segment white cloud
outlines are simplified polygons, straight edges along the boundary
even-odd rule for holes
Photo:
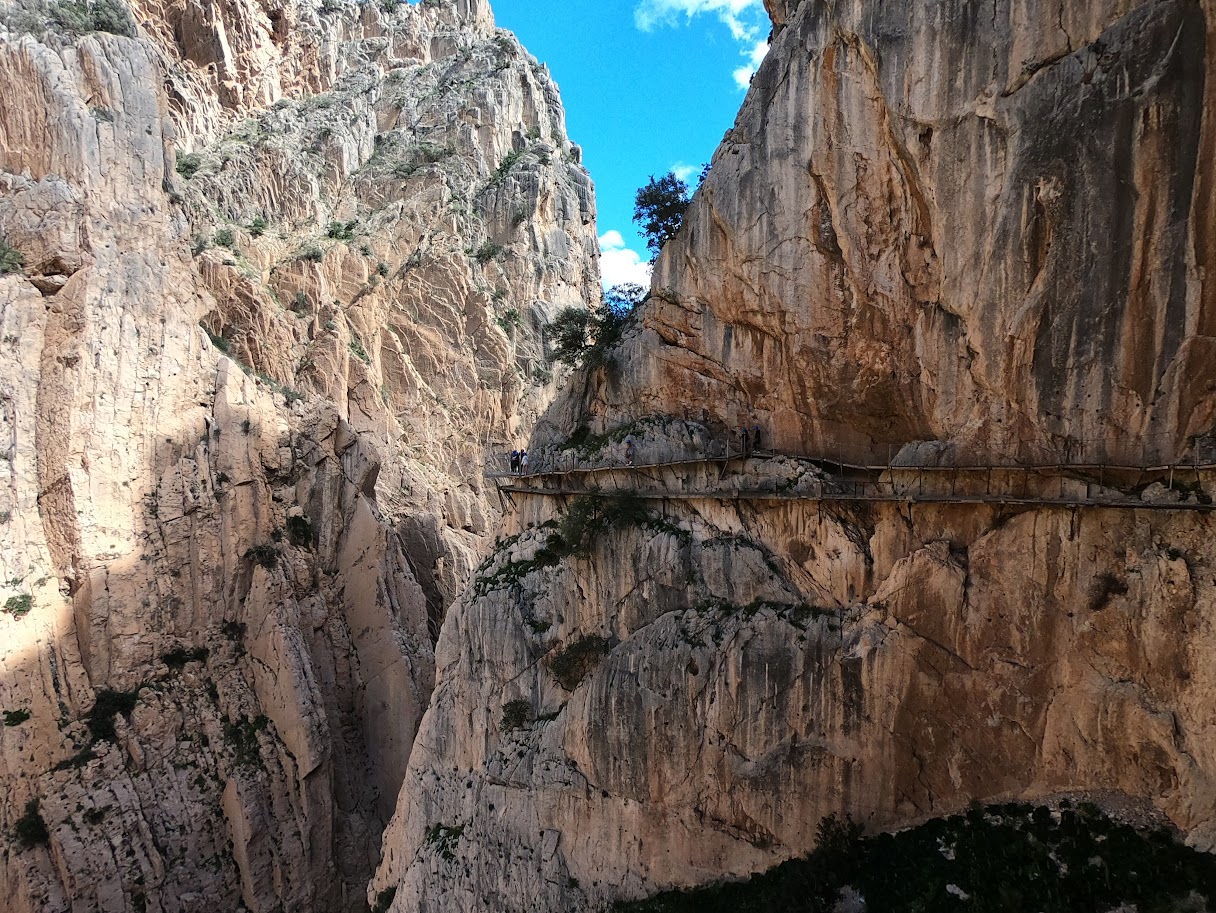
[[[699,166],[690,165],[681,161],[673,164],[671,170],[677,178],[687,184],[698,174],[700,170]]]
[[[753,40],[759,24],[745,21],[745,14],[759,9],[763,13],[761,0],[641,0],[635,11],[635,22],[642,31],[651,31],[656,25],[670,24],[682,14],[687,21],[700,14],[713,13],[730,28],[733,37],[738,41]]]
[[[747,64],[734,70],[733,76],[737,85],[742,89],[746,89],[750,83],[751,76],[755,73],[764,59],[769,49],[767,40],[756,41],[748,55],[749,59]]]
[[[769,47],[764,37],[770,24],[761,0],[640,0],[634,12],[636,26],[643,31],[650,31],[661,25],[677,25],[681,17],[688,23],[696,15],[713,14],[728,27],[734,40],[741,45],[741,52],[748,62],[733,70],[732,75],[737,85],[743,89],[747,88],[751,76],[758,68]]]
[[[602,283],[605,289],[624,283],[635,283],[645,288],[650,285],[651,266],[649,262],[644,262],[639,253],[625,246],[625,242],[620,232],[614,229],[606,232],[599,237],[601,253],[600,264]]]

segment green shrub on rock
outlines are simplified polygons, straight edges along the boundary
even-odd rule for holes
[[[24,257],[17,249],[10,245],[4,236],[0,234],[0,275],[17,272],[24,268]]]

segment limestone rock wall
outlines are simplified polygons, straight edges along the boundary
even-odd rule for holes
[[[1061,509],[1006,512],[996,506],[826,507],[811,503],[717,502],[704,498],[599,534],[586,552],[551,566],[536,554],[551,532],[545,507],[521,510],[519,538],[505,538],[448,620],[436,651],[438,683],[423,723],[373,890],[397,886],[395,910],[594,910],[611,900],[753,872],[811,849],[821,817],[845,812],[874,830],[957,811],[973,799],[1044,796],[1063,790],[1115,789],[1152,800],[1203,847],[1216,835],[1216,768],[1212,756],[1211,678],[1203,659],[1213,647],[1210,522],[1185,513]],[[589,638],[601,638],[578,679],[563,670],[561,658]],[[511,700],[527,708],[522,722],[506,723]]]
[[[642,413],[689,414],[733,427],[756,416],[780,448],[803,454],[836,449],[851,459],[883,458],[913,440],[949,440],[961,460],[999,456],[1141,462],[1186,457],[1212,427],[1212,292],[1206,221],[1210,200],[1209,5],[1189,0],[1166,2],[1039,3],[1013,0],[982,9],[976,4],[774,4],[782,28],[686,217],[684,228],[657,262],[652,299],[615,373],[583,400],[576,390],[556,414],[551,437],[563,437],[582,415],[599,431]]]
[[[480,481],[485,459],[518,437],[552,395],[540,328],[557,306],[591,300],[598,290],[593,195],[549,75],[494,23],[484,2],[413,5],[137,4],[138,35],[65,34],[37,4],[0,14],[0,236],[24,256],[24,268],[0,277],[0,749],[3,907],[12,911],[360,910],[434,676],[433,643],[446,606],[482,554],[499,507]]]
[[[553,538],[584,506],[522,495],[500,543],[449,617],[436,649],[436,681],[370,896],[394,897],[392,910],[596,910],[611,900],[755,871],[811,849],[822,816],[845,811],[875,830],[955,811],[971,801],[1110,787],[1151,801],[1205,849],[1216,834],[1210,655],[1213,632],[1211,521],[1205,513],[1083,508],[756,502],[736,499],[729,496],[644,502],[608,497],[594,535],[574,553]],[[1198,455],[1212,423],[1212,291],[1206,269],[1211,184],[1210,5],[1179,0],[1115,3],[803,3],[771,3],[775,41],[677,236],[659,257],[651,295],[607,367],[577,374],[541,422],[532,447],[559,460],[630,430],[648,455],[685,455],[755,417],[779,450],[862,459],[993,461],[1054,458],[1137,463]],[[669,487],[704,485],[692,472],[645,470]]]

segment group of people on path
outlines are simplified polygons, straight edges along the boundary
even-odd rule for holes
[[[761,428],[759,424],[755,423],[750,434],[747,425],[742,425],[739,432],[741,448],[741,454],[745,457],[760,449],[761,441]]]
[[[528,474],[529,457],[526,450],[512,450],[510,454],[510,471],[514,474]]]

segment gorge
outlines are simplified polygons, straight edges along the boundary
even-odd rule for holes
[[[499,28],[486,1],[139,0],[57,5],[25,0],[0,11],[0,240],[21,259],[0,275],[0,735],[5,911],[581,911],[753,873],[812,851],[825,816],[847,816],[878,834],[993,803],[1078,797],[1133,805],[1205,853],[1216,847],[1216,565],[1210,516],[1216,388],[1212,238],[1212,4],[1198,0],[919,0],[906,4],[768,0],[772,47],[618,344],[572,372],[550,363],[546,326],[562,308],[600,306],[594,191],[548,70]],[[992,467],[977,499],[823,497],[849,466],[871,466],[873,490],[944,466]],[[619,466],[628,436],[642,466],[522,483],[493,478],[502,454],[526,439],[537,468]],[[757,424],[766,444],[751,460],[724,458],[739,426]]]

